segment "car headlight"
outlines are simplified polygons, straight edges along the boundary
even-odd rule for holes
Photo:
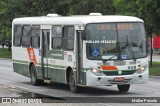
[[[91,68],[90,71],[94,74],[98,76],[102,76],[103,74],[104,73],[100,70],[95,68]]]
[[[136,73],[139,74],[143,73],[147,68],[149,66],[146,65],[142,65],[144,66],[140,66],[137,70]]]

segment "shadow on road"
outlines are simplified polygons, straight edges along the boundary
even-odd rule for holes
[[[111,89],[114,87],[107,86],[106,87],[100,88],[86,87],[82,87],[80,93],[77,93],[85,96],[115,96],[118,95],[116,96],[120,95],[121,96],[126,95],[124,96],[132,94],[137,95],[139,94],[137,94],[129,91],[127,92],[119,92],[117,88],[116,89],[116,85],[114,89]],[[40,87],[44,89],[56,90],[61,91],[69,92],[71,93],[69,89],[69,86],[68,85],[59,83],[49,84],[42,83],[40,86],[37,87]],[[27,85],[32,86],[30,82],[20,82],[24,84],[25,83]]]

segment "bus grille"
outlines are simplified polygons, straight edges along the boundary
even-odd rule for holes
[[[116,74],[116,76],[120,75],[118,76],[123,75],[130,75],[134,74],[136,70],[122,70],[122,73],[120,74],[119,75],[118,71],[103,71],[103,73],[107,76],[115,76]]]

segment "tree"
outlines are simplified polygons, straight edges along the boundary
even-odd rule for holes
[[[157,0],[114,0],[114,2],[116,9],[116,14],[127,15],[136,16],[144,20],[148,35],[150,35],[157,32],[160,28],[160,20],[159,22],[160,14],[160,6],[159,8],[160,2]]]
[[[56,0],[0,0],[0,36],[4,35],[6,39],[11,40],[11,24],[13,19],[16,18],[30,16],[41,16],[45,15],[45,16],[49,13],[56,13],[61,15],[65,15],[88,14],[91,12],[100,12],[103,14],[114,14],[114,9],[115,11],[114,5],[112,0],[100,0],[102,1],[96,0]]]
[[[73,14],[77,15],[75,14],[81,15],[85,15],[83,14],[87,15],[92,12],[96,12],[101,13],[107,15],[116,13],[115,12],[115,8],[113,2],[113,0],[70,0],[68,1],[69,7],[69,15],[73,15]]]
[[[116,7],[116,14],[129,15],[136,16],[144,20],[146,29],[147,31],[147,36],[151,38],[151,44],[152,42],[152,35],[155,33],[159,32],[160,26],[160,20],[159,22],[160,16],[160,6],[159,8],[160,2],[157,0],[114,0],[114,3]],[[150,62],[150,66],[152,66],[152,54],[153,50],[152,49],[152,45],[151,47]]]
[[[0,36],[4,36],[2,37],[0,37],[1,38],[0,40],[10,40],[11,42],[11,34],[12,20],[15,18],[30,16],[33,16],[46,15],[46,14],[51,12],[51,14],[54,10],[53,6],[54,0],[0,0]]]

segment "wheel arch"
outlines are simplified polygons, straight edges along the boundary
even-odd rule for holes
[[[31,66],[34,65],[34,66],[36,65],[32,62],[30,62],[29,65],[29,77],[31,77]],[[36,68],[36,67],[35,66],[35,68]],[[37,71],[37,70],[36,69],[36,71]]]
[[[68,85],[69,81],[70,72],[74,70],[69,66],[66,68],[66,82]]]

